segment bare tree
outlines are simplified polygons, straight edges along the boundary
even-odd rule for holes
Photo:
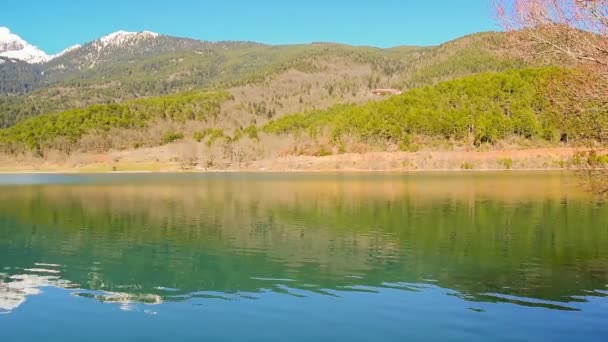
[[[608,0],[497,0],[496,5],[497,15],[503,27],[515,37],[519,43],[518,49],[524,57],[528,57],[550,61],[561,60],[570,60],[599,66],[605,76],[608,69]]]
[[[507,33],[507,54],[537,64],[559,64],[573,67],[567,74],[552,81],[548,86],[548,94],[556,107],[558,118],[563,130],[578,134],[579,139],[588,139],[605,144],[608,137],[608,0],[495,0],[496,12],[500,22]],[[599,152],[593,146],[579,156],[579,165],[593,190],[604,194],[608,193],[608,163],[604,153]]]
[[[608,93],[608,0],[495,0],[497,15],[501,24],[508,34],[507,47],[510,54],[530,62],[567,65],[579,68],[574,76],[575,80],[571,77],[568,82],[563,83],[559,86],[574,87],[571,92],[577,93],[579,100],[583,94],[586,100],[591,100],[596,104],[607,105]]]

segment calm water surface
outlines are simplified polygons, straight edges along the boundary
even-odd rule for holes
[[[0,175],[0,335],[2,341],[406,341],[416,340],[461,341],[606,341],[608,337],[608,205],[593,200],[579,190],[574,177],[564,174],[491,173],[459,175],[327,174],[96,175]]]

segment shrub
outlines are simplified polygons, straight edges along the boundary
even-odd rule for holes
[[[208,129],[203,131],[198,131],[193,134],[193,138],[196,142],[200,142],[205,139],[205,138],[209,133],[210,129],[209,131]]]
[[[259,140],[257,127],[254,125],[250,125],[244,129],[244,132],[250,139],[255,140]]]
[[[507,159],[502,159],[498,160],[498,164],[505,168],[505,169],[510,170],[512,169],[513,165],[513,160],[510,158],[505,158]]]
[[[316,156],[320,157],[329,156],[333,154],[333,152],[328,147],[324,146],[320,146],[316,154]]]
[[[470,162],[465,162],[461,165],[461,169],[466,170],[472,170],[474,169],[474,165]]]
[[[167,132],[162,136],[161,141],[162,144],[165,145],[184,138],[184,134],[183,133],[175,132]]]
[[[209,138],[207,142],[206,143],[207,146],[210,147],[213,145],[216,140],[224,137],[224,131],[221,129],[213,129],[209,131]]]

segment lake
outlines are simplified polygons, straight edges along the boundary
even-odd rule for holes
[[[454,341],[606,341],[608,334],[608,205],[590,198],[580,189],[576,178],[566,173],[513,173],[389,174],[305,174],[289,173],[45,175],[0,175],[0,328],[2,341]]]

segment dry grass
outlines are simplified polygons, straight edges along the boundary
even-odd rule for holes
[[[454,171],[471,170],[475,171],[488,170],[561,170],[576,168],[571,161],[579,150],[575,148],[549,148],[477,152],[448,151],[443,152],[369,152],[360,154],[348,153],[344,154],[316,156],[306,155],[292,155],[261,157],[251,157],[250,150],[238,159],[234,145],[227,149],[225,145],[219,145],[208,148],[202,144],[191,141],[183,141],[165,146],[132,150],[116,151],[100,154],[81,153],[55,161],[33,157],[13,158],[1,157],[0,161],[4,172],[17,171],[59,171],[63,170],[87,172],[142,171],[160,172],[168,171],[238,170],[261,171],[414,171],[435,170]],[[245,140],[240,147],[246,150]],[[257,151],[262,155],[265,151]]]

